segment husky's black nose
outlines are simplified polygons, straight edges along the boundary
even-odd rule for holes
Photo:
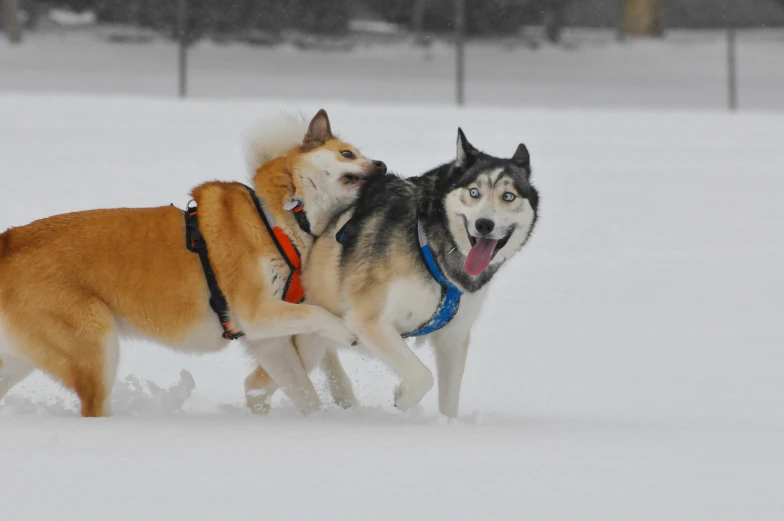
[[[484,236],[489,234],[493,232],[494,227],[494,223],[492,220],[485,218],[479,218],[475,223],[475,225],[477,232]]]
[[[377,160],[373,160],[372,162],[376,167],[379,173],[384,174],[387,172],[387,167],[384,162]]]

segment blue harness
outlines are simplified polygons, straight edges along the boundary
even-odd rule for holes
[[[439,330],[448,324],[454,317],[457,313],[462,295],[462,291],[446,279],[439,268],[436,262],[423,227],[419,221],[417,223],[419,244],[421,253],[430,273],[433,277],[442,287],[442,293],[439,305],[434,313],[428,321],[422,325],[415,331],[402,335],[403,338],[423,336]]]

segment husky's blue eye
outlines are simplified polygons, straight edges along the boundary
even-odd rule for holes
[[[341,152],[342,156],[348,159],[352,159],[355,157],[353,153],[354,152],[352,152],[348,150],[345,150]]]
[[[471,188],[469,191],[470,196],[473,198],[478,198],[480,194],[477,188]]]
[[[516,195],[510,192],[505,192],[503,195],[503,200],[507,202],[509,202],[513,201],[516,197]]]

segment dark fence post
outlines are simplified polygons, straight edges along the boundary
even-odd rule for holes
[[[0,0],[1,16],[3,23],[4,30],[10,42],[15,44],[21,42],[22,36],[22,28],[19,16],[19,5],[17,0]]]
[[[455,8],[454,23],[456,46],[456,99],[458,107],[464,105],[464,92],[465,58],[464,44],[465,22],[465,0],[455,0]]]
[[[178,11],[179,60],[179,98],[185,98],[187,90],[187,58],[188,36],[188,9],[187,0],[179,0]]]
[[[738,102],[737,84],[736,47],[736,29],[733,27],[729,27],[727,31],[727,61],[728,83],[728,105],[730,111],[736,111]]]

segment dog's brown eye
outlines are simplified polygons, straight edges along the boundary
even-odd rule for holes
[[[352,152],[348,150],[345,150],[341,152],[342,156],[348,159],[352,159],[356,156]]]

